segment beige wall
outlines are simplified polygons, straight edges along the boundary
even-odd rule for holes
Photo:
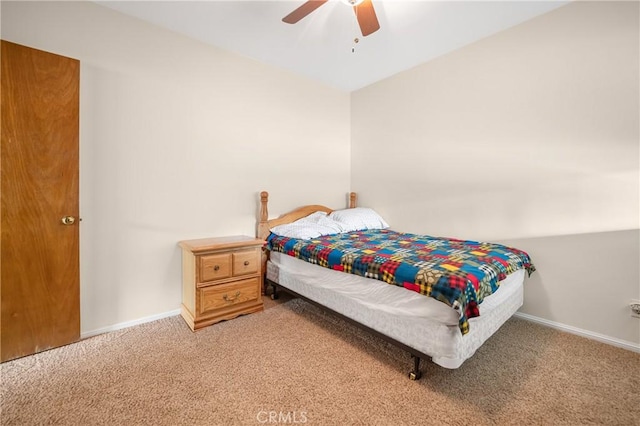
[[[616,344],[620,343],[625,347],[630,346],[640,350],[640,319],[630,317],[629,298],[639,299],[640,268],[638,264],[640,257],[640,230],[616,231],[502,240],[497,242],[526,250],[534,259],[537,270],[525,284],[525,303],[519,312],[549,322],[582,330],[593,337]],[[561,259],[571,262],[567,267]]]
[[[175,243],[181,239],[240,234],[254,235],[259,191],[268,189],[272,194],[271,213],[276,215],[304,203],[344,204],[349,182],[350,104],[349,95],[266,65],[190,40],[89,2],[2,2],[2,39],[79,59],[81,63],[81,197],[81,331],[85,335],[101,329],[178,309],[180,305],[180,253]],[[308,187],[320,176],[322,183]]]
[[[359,192],[361,204],[374,206],[395,228],[414,232],[471,239],[513,242],[531,254],[539,270],[526,285],[526,301],[522,311],[539,318],[636,344],[640,343],[640,320],[630,317],[629,299],[640,299],[640,282],[638,245],[640,177],[639,136],[639,2],[575,2],[352,94],[352,190]]]

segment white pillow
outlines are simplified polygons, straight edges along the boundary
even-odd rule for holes
[[[291,238],[304,239],[310,239],[325,235],[336,234],[344,231],[339,224],[329,218],[325,212],[316,212],[290,223],[276,226],[270,229],[271,232],[277,235]]]
[[[341,226],[344,232],[349,232],[372,229],[385,229],[389,227],[385,220],[380,215],[370,208],[360,207],[352,208],[334,211],[328,216]]]
[[[321,223],[325,221],[329,220],[328,217],[327,213],[322,211],[318,211],[299,219],[292,223],[299,222]]]

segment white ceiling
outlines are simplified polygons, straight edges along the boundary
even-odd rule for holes
[[[97,3],[211,44],[294,72],[346,91],[356,90],[485,37],[523,22],[568,3],[569,1],[475,1],[373,0],[381,29],[367,37],[362,37],[352,8],[336,0],[331,0],[293,26],[280,20],[306,0],[271,0],[257,1],[237,0],[232,1],[97,1]],[[360,42],[354,43],[356,36]]]

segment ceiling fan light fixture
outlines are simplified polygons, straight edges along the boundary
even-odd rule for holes
[[[348,6],[357,6],[365,0],[339,0],[343,3]]]

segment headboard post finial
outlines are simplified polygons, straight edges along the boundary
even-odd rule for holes
[[[350,192],[349,197],[349,208],[355,208],[356,206],[356,201],[357,197],[356,192]]]
[[[268,195],[269,195],[267,191],[262,191],[260,194],[260,203],[259,220],[257,232],[257,236],[262,239],[266,239],[269,233],[268,220]]]
[[[267,206],[268,202],[268,195],[269,195],[267,191],[262,191],[260,194],[261,201],[260,210],[260,221],[265,223],[268,219],[268,210]]]

